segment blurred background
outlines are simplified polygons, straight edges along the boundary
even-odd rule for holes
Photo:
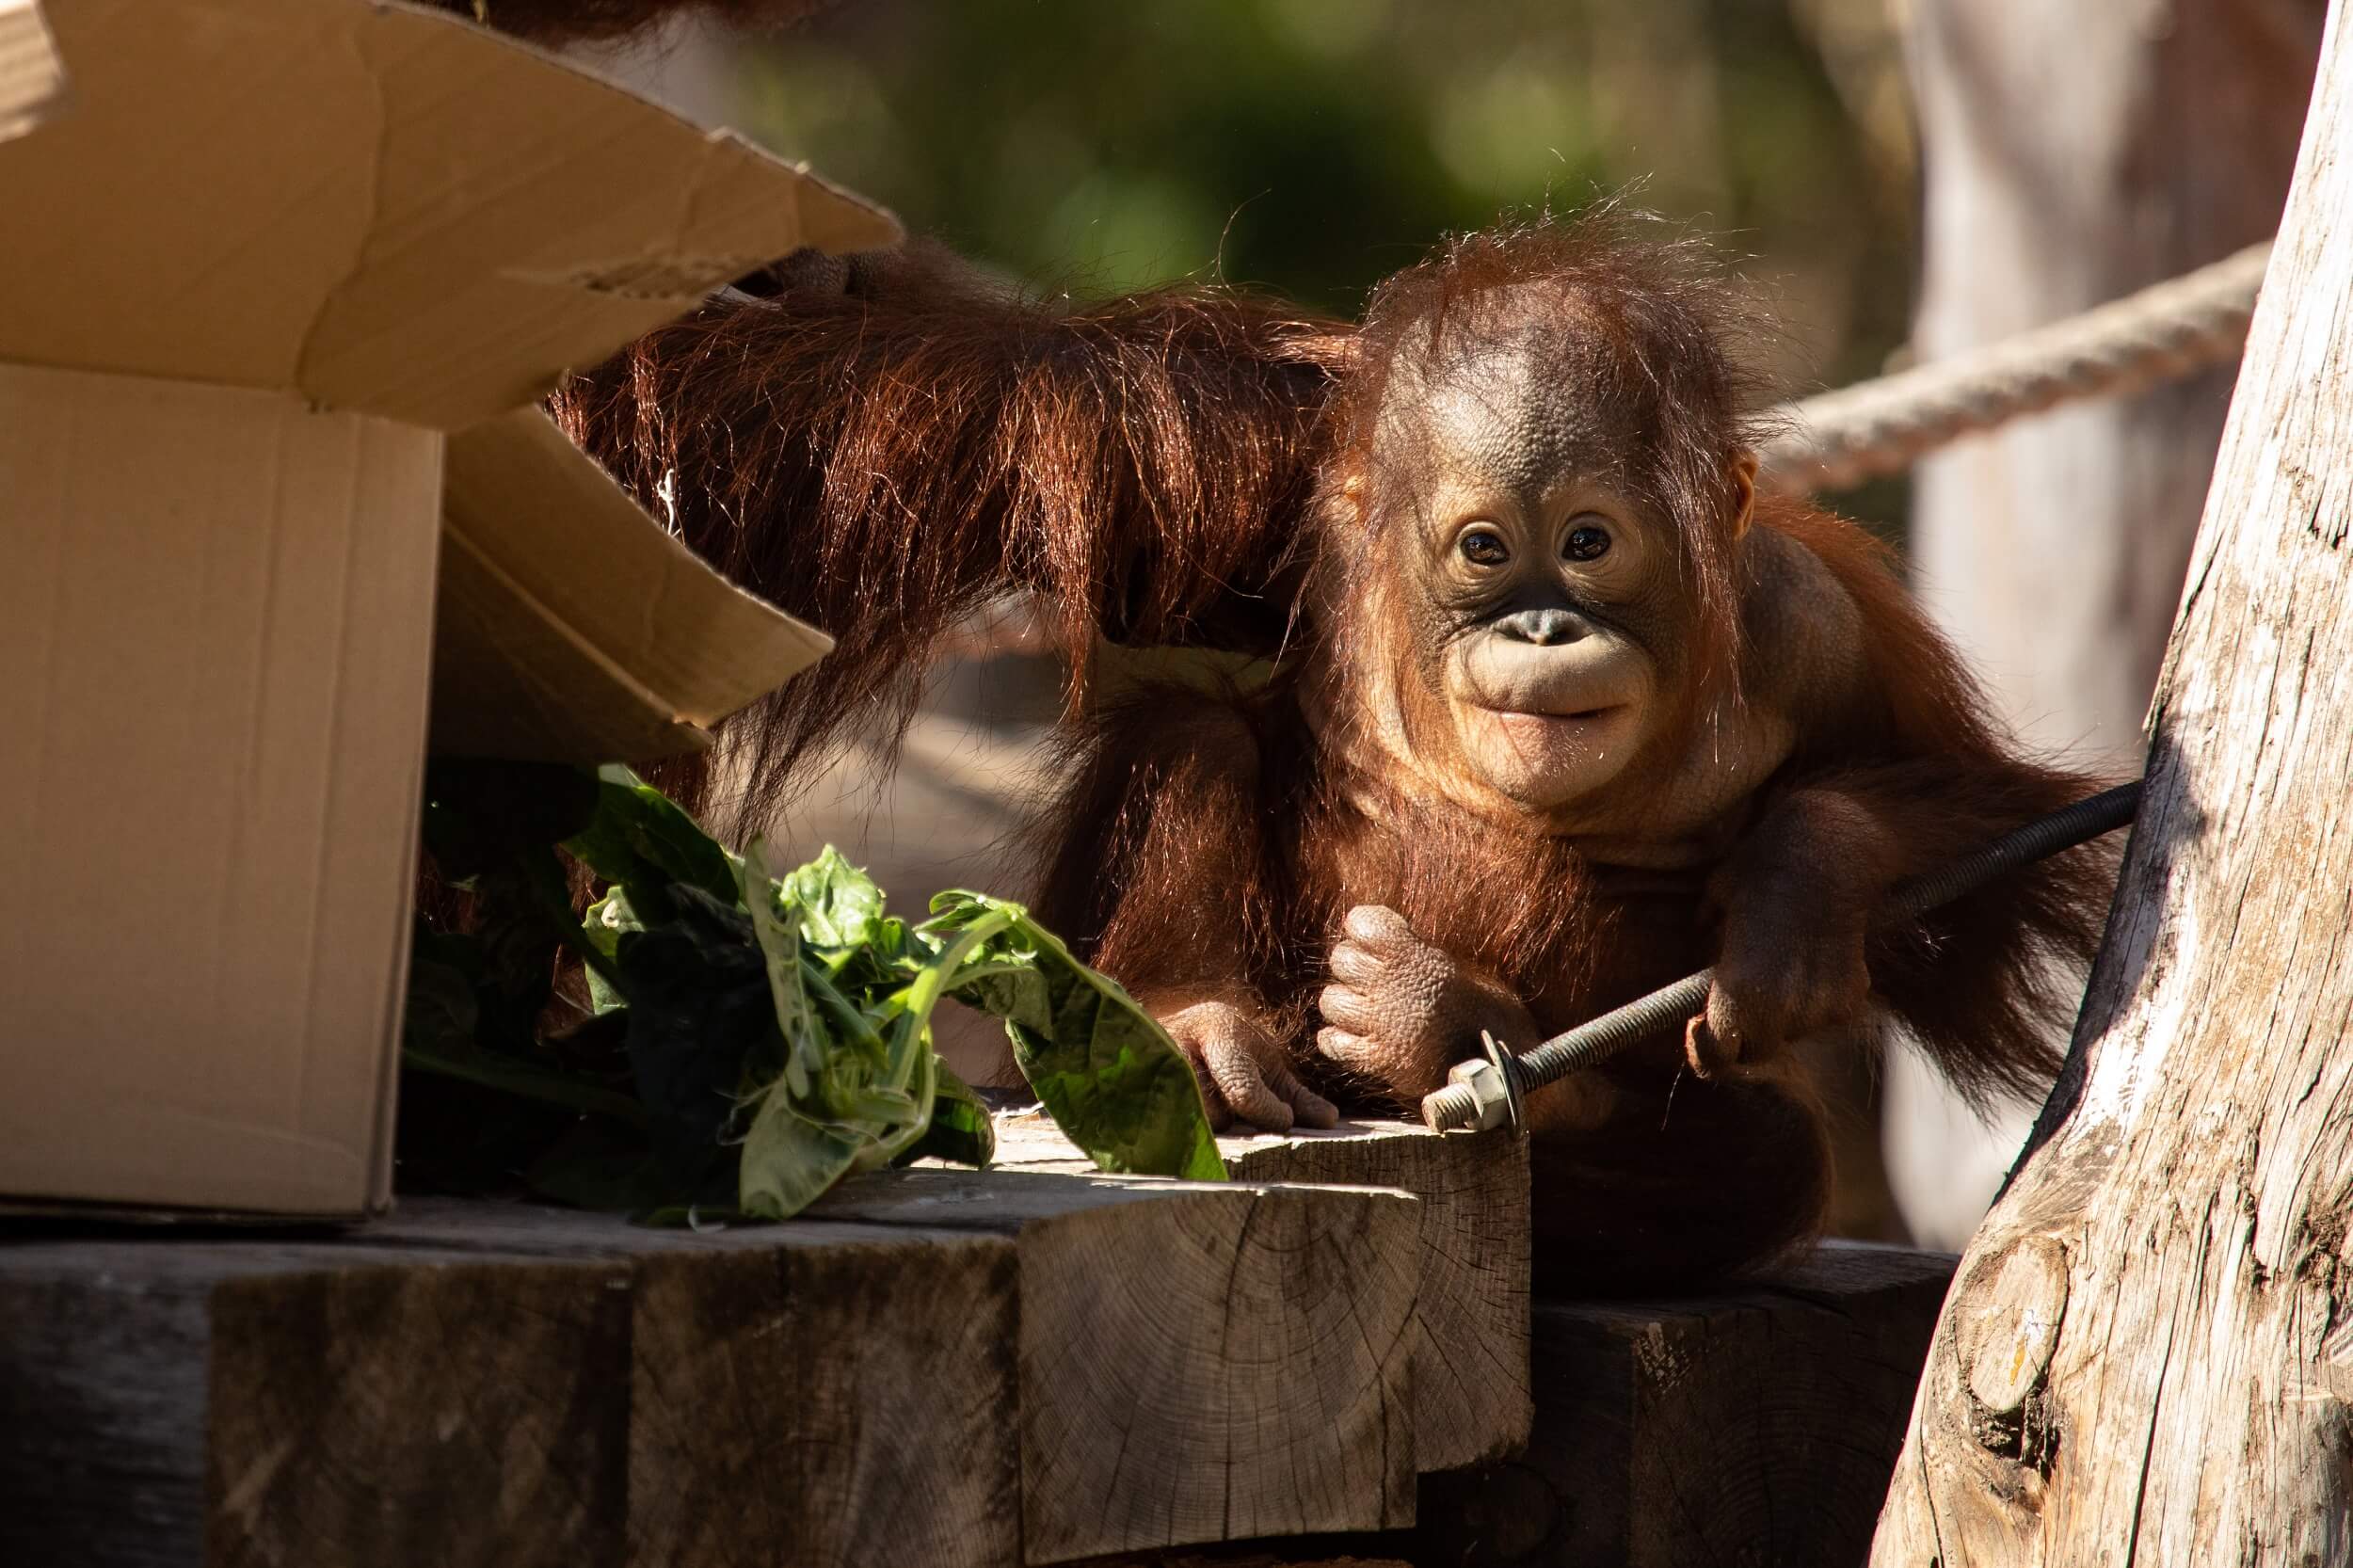
[[[1997,339],[2212,261],[2272,232],[2285,193],[2324,17],[2324,0],[1492,0],[1443,6],[1378,0],[848,0],[772,39],[691,29],[599,62],[696,118],[730,125],[888,205],[917,231],[1043,291],[1092,296],[1186,276],[1251,283],[1341,315],[1446,232],[1632,188],[1638,203],[1718,236],[1772,304],[1781,327],[1770,370],[1792,397]],[[1916,591],[1977,663],[2006,717],[2035,744],[2118,775],[2138,771],[2142,714],[2171,617],[2232,383],[2228,368],[2131,399],[2077,406],[1953,446],[1901,480],[1827,499],[1905,548]],[[782,828],[808,849],[830,838],[911,904],[941,885],[1019,886],[1008,845],[1056,680],[1015,638],[980,643],[948,666],[895,774],[871,751],[847,756]],[[1959,1247],[2017,1150],[2030,1110],[1980,1121],[1902,1051],[1846,1075],[1839,1228]],[[945,1045],[968,1068],[994,1048],[985,1032]]]

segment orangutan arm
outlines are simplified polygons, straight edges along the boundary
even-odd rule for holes
[[[1769,1060],[1791,1039],[1857,1021],[1876,1000],[1898,1016],[1964,1090],[2034,1092],[2056,1065],[2050,1021],[2065,1005],[2050,992],[2054,970],[2089,958],[2105,896],[2098,851],[2080,851],[2013,873],[1920,921],[1890,926],[1879,917],[1897,882],[1947,866],[1997,836],[2095,789],[2097,781],[2035,761],[1991,725],[1973,681],[1892,572],[1881,550],[1858,529],[1802,512],[1772,521],[1787,567],[1767,584],[1810,610],[1801,621],[1784,613],[1782,634],[1750,640],[1753,650],[1792,647],[1801,632],[1810,646],[1796,680],[1786,667],[1755,672],[1761,697],[1788,712],[1796,738],[1791,759],[1762,798],[1754,824],[1721,867],[1714,888],[1723,920],[1714,992],[1686,1038],[1691,1064],[1704,1073]]]
[[[1027,300],[928,245],[839,260],[801,254],[568,382],[552,406],[565,429],[692,548],[729,578],[834,635],[835,651],[732,727],[760,792],[780,792],[798,763],[861,719],[910,717],[934,654],[956,627],[1010,590],[1037,590],[1077,693],[1098,639],[1145,646],[1211,646],[1271,654],[1289,625],[1286,592],[1318,466],[1317,423],[1348,332],[1223,288],[1169,289],[1075,308]]]
[[[1166,1028],[1196,1069],[1213,1124],[1222,1129],[1238,1120],[1266,1130],[1333,1125],[1337,1110],[1301,1081],[1293,1067],[1286,1023],[1258,983],[1279,964],[1280,893],[1264,841],[1271,813],[1261,798],[1260,744],[1240,703],[1176,687],[1149,687],[1099,715],[1075,753],[1076,768],[1038,835],[1052,849],[1032,908],[1084,958],[1116,979]]]

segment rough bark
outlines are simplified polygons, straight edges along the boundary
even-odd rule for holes
[[[1924,270],[1913,346],[1927,360],[1997,341],[2219,259],[2274,232],[2293,167],[2324,13],[2318,0],[1916,0],[1908,38],[1925,156]],[[1911,536],[1922,597],[1989,680],[2005,714],[2030,742],[2124,774],[2140,765],[2144,718],[2228,405],[2232,373],[2224,368],[2137,396],[2082,403],[1957,445],[1921,464],[1914,478]],[[1988,1130],[1914,1058],[1892,1064],[1886,1089],[1890,1177],[1916,1240],[1957,1248],[1966,1238],[2017,1151],[2031,1113],[2021,1109]]]
[[[1941,1320],[1873,1557],[1881,1564],[2152,1562],[2333,1563],[2353,1554],[2347,1491],[2352,1385],[2353,1056],[2342,1048],[2353,1009],[2353,831],[2345,808],[2353,764],[2353,253],[2343,238],[2353,210],[2353,40],[2334,11],[2294,189],[2243,367],[2156,699],[2148,792],[2068,1066],[2017,1173],[1971,1245]]]

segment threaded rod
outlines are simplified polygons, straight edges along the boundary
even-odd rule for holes
[[[1895,888],[1886,906],[1890,919],[1911,919],[1950,903],[2004,873],[2086,842],[2130,823],[2137,810],[2142,785],[2136,779],[2039,818],[1945,869],[1905,881]],[[1607,1060],[1633,1043],[1696,1015],[1706,1003],[1712,972],[1705,969],[1578,1026],[1517,1055],[1504,1057],[1502,1064],[1523,1096]],[[1430,1126],[1442,1130],[1474,1126],[1478,1120],[1478,1100],[1467,1085],[1451,1084],[1424,1098],[1424,1117]]]

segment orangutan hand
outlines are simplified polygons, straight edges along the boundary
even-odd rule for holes
[[[1334,981],[1320,993],[1319,1007],[1325,1023],[1316,1038],[1321,1055],[1375,1082],[1382,1090],[1410,1103],[1442,1085],[1451,1064],[1479,1053],[1482,1030],[1518,1049],[1535,1042],[1536,1030],[1527,1008],[1497,984],[1465,968],[1452,956],[1417,936],[1399,913],[1380,904],[1352,908],[1344,922],[1344,937],[1332,948],[1328,967]]]
[[[1158,1017],[1194,1068],[1213,1129],[1223,1131],[1239,1120],[1261,1130],[1288,1131],[1295,1125],[1326,1128],[1337,1122],[1337,1108],[1302,1084],[1283,1047],[1241,1009],[1224,1001],[1196,1001]]]
[[[1768,1064],[1793,1042],[1855,1023],[1869,1011],[1870,980],[1865,961],[1864,920],[1818,913],[1810,919],[1770,920],[1735,919],[1728,926],[1705,1011],[1687,1025],[1686,1055],[1695,1074],[1710,1079],[1737,1067]]]
[[[1702,1078],[1769,1063],[1791,1043],[1860,1021],[1870,1007],[1870,980],[1865,960],[1866,924],[1902,864],[1895,827],[1865,800],[1828,787],[1801,789],[1776,802],[1719,876],[1723,932],[1705,1010],[1686,1026],[1686,1056]]]

